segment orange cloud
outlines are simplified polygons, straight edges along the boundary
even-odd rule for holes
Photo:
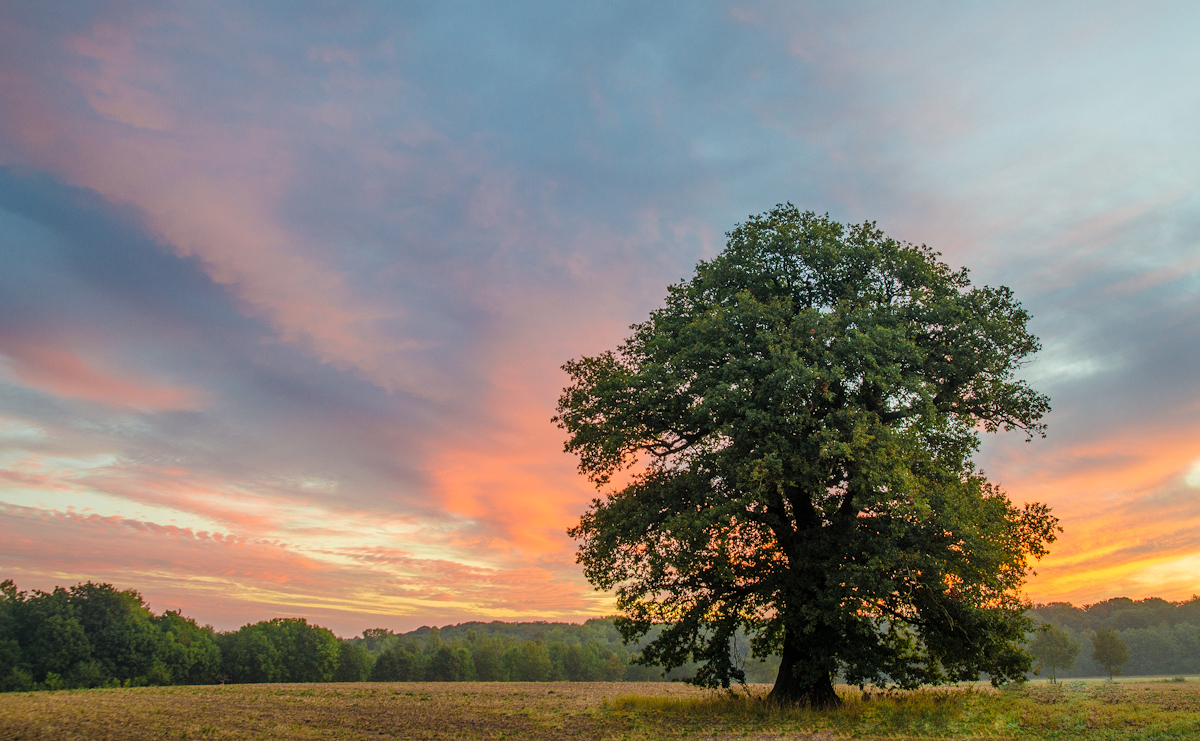
[[[427,472],[444,509],[485,525],[477,534],[483,540],[474,546],[510,550],[538,558],[553,558],[569,564],[574,549],[564,531],[576,523],[595,493],[590,484],[575,471],[575,460],[563,452],[563,433],[550,422],[560,387],[567,377],[556,368],[568,358],[553,356],[561,349],[540,342],[539,321],[528,316],[508,324],[520,328],[495,339],[497,344],[507,344],[507,350],[490,353],[488,387],[475,416],[478,426],[458,431],[456,438],[433,440]]]
[[[1066,600],[1080,603],[1118,596],[1182,599],[1200,591],[1200,571],[1186,569],[1200,552],[1200,493],[1188,483],[1188,472],[1200,456],[1200,427],[1125,429],[1039,454],[1028,446],[997,456],[993,472],[1016,500],[1049,502],[1065,528],[1028,587],[1032,598],[1042,601]]]

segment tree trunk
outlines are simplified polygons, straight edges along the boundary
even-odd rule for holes
[[[785,635],[780,667],[774,687],[768,696],[770,701],[784,705],[806,705],[813,708],[828,708],[840,706],[841,701],[834,689],[832,681],[832,673],[828,671],[812,672],[812,667],[824,663],[818,657],[810,656],[806,649],[810,648],[812,641],[807,641],[808,645],[802,646],[800,641],[792,637],[792,632],[788,631]]]

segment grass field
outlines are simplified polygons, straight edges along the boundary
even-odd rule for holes
[[[767,739],[900,738],[945,739],[1200,739],[1200,681],[1069,681],[1056,685],[1039,682],[997,692],[988,688],[946,689],[861,698],[855,690],[845,690],[846,706],[834,712],[772,709],[750,699],[710,693],[676,684],[580,683],[472,683],[255,685],[88,690],[0,695],[0,739],[448,739]]]

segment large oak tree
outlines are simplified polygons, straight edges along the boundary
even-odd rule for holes
[[[1043,504],[1016,506],[972,464],[980,431],[1017,430],[1040,435],[1049,400],[1015,377],[1020,366],[1040,345],[1026,327],[1029,317],[1008,288],[977,287],[927,249],[890,240],[870,223],[847,227],[787,204],[734,228],[721,255],[699,264],[693,278],[669,287],[666,302],[617,351],[570,361],[564,367],[571,377],[554,420],[570,434],[565,449],[578,455],[581,470],[603,488],[619,473],[624,485],[596,501],[570,534],[581,541],[578,558],[595,587],[615,592],[625,639],[644,637],[655,624],[663,629],[641,654],[644,662],[672,667],[699,662],[694,681],[714,688],[744,679],[731,644],[737,634],[749,634],[755,655],[780,654],[782,661],[772,698],[821,706],[838,703],[832,681],[839,674],[852,685],[895,683],[905,687],[978,678],[985,671],[996,683],[1024,676],[1032,661],[1019,645],[1030,625],[1019,591],[1032,560],[1044,555],[1058,524]]]

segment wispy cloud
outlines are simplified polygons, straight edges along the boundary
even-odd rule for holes
[[[1200,548],[1194,500],[1200,340],[1200,204],[1194,194],[1198,14],[1185,3],[840,8],[821,3],[612,5],[573,9],[546,4],[275,10],[220,2],[201,5],[9,3],[0,14],[0,493],[5,518],[0,567],[32,588],[91,577],[143,588],[153,603],[224,625],[283,613],[316,616],[345,631],[481,616],[580,617],[608,612],[611,604],[582,581],[566,531],[594,495],[561,451],[562,434],[549,423],[568,358],[612,348],[742,218],[786,199],[844,220],[874,219],[893,236],[929,244],[985,282],[1010,284],[1031,310],[1046,349],[1025,372],[1055,400],[1048,441],[988,440],[980,461],[1014,497],[1051,502],[1067,529],[1029,589],[1039,599],[1190,595],[1200,584],[1189,570]]]

